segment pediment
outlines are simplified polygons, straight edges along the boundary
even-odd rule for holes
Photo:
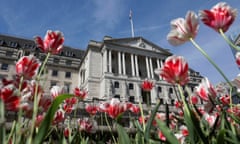
[[[165,53],[170,54],[170,52],[166,49],[164,49],[153,43],[141,37],[128,38],[112,39],[109,37],[103,41],[106,42],[110,42],[110,43],[119,45],[127,47],[131,47],[147,50],[160,53]]]

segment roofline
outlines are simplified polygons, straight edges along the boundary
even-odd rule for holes
[[[163,51],[167,53],[172,55],[172,53],[168,51],[168,50],[163,48],[156,44],[155,44],[152,42],[140,36],[136,37],[132,37],[122,38],[117,38],[107,39],[103,41],[105,42],[109,41],[124,40],[128,40],[133,39],[134,40],[141,39],[154,46],[158,49]],[[107,37],[109,37],[108,35]]]

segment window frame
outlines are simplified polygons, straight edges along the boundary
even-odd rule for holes
[[[5,63],[2,63],[1,66],[1,70],[8,71],[9,69],[9,64]]]
[[[134,84],[133,83],[129,83],[128,86],[129,90],[134,90]]]
[[[118,81],[115,81],[114,84],[114,88],[120,88],[120,85]]]
[[[52,75],[53,77],[57,77],[58,75],[58,70],[52,70]]]
[[[65,78],[71,78],[72,77],[72,73],[70,71],[66,71],[65,74]]]

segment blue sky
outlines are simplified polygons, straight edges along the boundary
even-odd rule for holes
[[[65,37],[65,45],[81,49],[86,49],[89,40],[94,40],[101,41],[105,35],[111,36],[115,38],[131,37],[131,29],[129,19],[129,12],[132,8],[135,36],[141,36],[150,41],[164,48],[169,49],[173,53],[177,55],[181,55],[185,57],[189,63],[190,67],[198,71],[204,76],[208,77],[212,83],[217,83],[220,81],[224,81],[221,75],[213,67],[190,42],[177,47],[173,47],[167,42],[166,37],[170,30],[170,21],[179,17],[185,17],[185,15],[188,10],[194,10],[197,14],[199,10],[205,9],[209,9],[217,3],[221,1],[217,0],[67,0],[1,0],[0,17],[0,33],[10,35],[22,37],[30,39],[37,35],[44,36],[47,30],[59,30],[63,32]],[[234,58],[229,47],[219,34],[201,23],[198,34],[195,40],[210,56],[230,80],[234,78],[239,72],[239,71],[234,61]],[[240,33],[240,15],[238,15],[235,21],[226,34],[229,35],[235,35]],[[239,0],[226,0],[227,3],[240,11],[240,5]]]

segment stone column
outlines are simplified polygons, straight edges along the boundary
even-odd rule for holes
[[[140,91],[141,89],[139,85],[140,84],[135,83],[136,91],[135,89],[136,94],[135,98],[136,102],[137,102],[141,101],[142,103],[142,98],[140,97],[141,95]]]
[[[107,72],[107,50],[105,49],[103,53],[103,73]]]
[[[138,58],[136,54],[135,56],[135,64],[136,76],[139,77],[139,73],[138,62]]]
[[[145,57],[146,65],[147,77],[148,78],[150,78],[150,73],[149,68],[148,57]]]
[[[108,56],[109,68],[109,72],[112,73],[112,56],[111,51],[110,49],[108,53],[109,55]]]
[[[163,60],[160,60],[160,68],[163,68]],[[161,81],[163,79],[161,76]]]
[[[118,72],[121,76],[122,72],[122,70],[121,67],[122,69],[121,64],[121,52],[118,52]]]
[[[160,69],[161,68],[160,65],[159,59],[157,59],[157,69]],[[161,80],[161,76],[159,74],[159,80]]]
[[[122,53],[122,63],[123,71],[123,75],[126,75],[126,70],[125,57],[125,53]]]
[[[132,76],[135,76],[135,69],[134,66],[135,68],[134,61],[134,56],[135,55],[131,54],[131,64],[132,72]]]
[[[149,58],[150,71],[151,77],[153,79],[154,79],[154,75],[152,62],[152,58]]]
[[[154,87],[153,88],[151,91],[151,103],[155,103],[156,105],[157,95],[157,89],[158,88]]]

